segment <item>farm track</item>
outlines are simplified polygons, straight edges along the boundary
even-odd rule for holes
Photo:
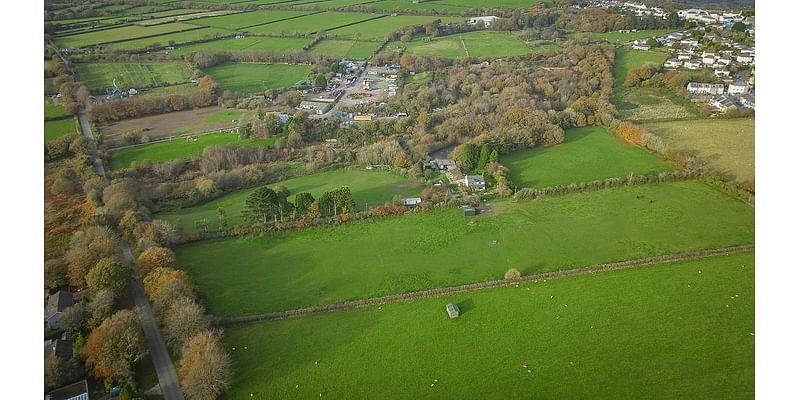
[[[215,323],[222,326],[227,326],[257,322],[279,320],[290,318],[316,315],[329,312],[347,310],[376,305],[383,305],[403,301],[432,297],[499,287],[522,283],[535,282],[544,280],[590,274],[597,272],[643,267],[648,265],[679,262],[714,256],[727,255],[755,250],[755,243],[728,247],[669,254],[616,262],[596,264],[573,269],[549,272],[525,276],[517,280],[498,280],[398,294],[381,297],[350,301],[291,310],[240,317],[226,318],[216,318]]]

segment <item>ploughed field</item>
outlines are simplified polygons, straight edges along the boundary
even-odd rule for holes
[[[260,236],[196,242],[176,248],[179,265],[187,271],[203,295],[210,312],[218,316],[241,316],[455,285],[498,279],[510,268],[517,268],[525,275],[670,253],[752,243],[754,239],[754,209],[701,182],[691,181],[617,188],[523,202],[504,201],[491,204],[491,212],[479,217],[464,217],[457,208],[377,220],[353,222],[344,225]]]
[[[683,398],[750,398],[754,397],[755,333],[754,253],[745,253],[592,274],[396,303],[285,320],[226,328],[225,341],[231,350],[236,377],[225,398],[286,399],[321,398],[390,398],[394,399],[455,398],[506,399],[517,398],[670,399]],[[457,303],[463,313],[458,319],[448,319],[445,309],[447,303]]]

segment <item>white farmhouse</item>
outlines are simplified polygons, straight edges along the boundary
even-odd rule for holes
[[[675,59],[669,59],[665,61],[664,66],[666,68],[679,68],[682,64],[683,63]]]
[[[465,185],[468,187],[472,187],[477,188],[480,190],[485,190],[485,181],[483,175],[466,175],[464,178]]]
[[[494,16],[482,16],[480,17],[476,17],[470,18],[469,23],[473,25],[477,25],[479,22],[483,22],[484,26],[488,28],[489,27],[500,17]]]

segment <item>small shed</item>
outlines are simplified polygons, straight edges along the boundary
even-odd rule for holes
[[[476,214],[476,210],[474,207],[464,206],[462,209],[464,216],[475,216]]]
[[[459,317],[460,313],[460,311],[457,305],[458,304],[450,303],[446,305],[446,310],[448,314],[448,315],[451,319]]]

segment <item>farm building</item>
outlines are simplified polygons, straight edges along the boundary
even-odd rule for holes
[[[687,91],[691,94],[708,94],[712,95],[723,94],[725,90],[725,86],[722,84],[715,84],[705,83],[689,82],[687,86]]]
[[[48,393],[45,397],[46,400],[89,400],[89,393],[87,381],[84,378],[84,380],[56,389]]]
[[[454,303],[450,303],[446,305],[446,310],[448,314],[448,315],[451,319],[459,317],[460,313],[459,307],[455,304]]]
[[[421,203],[422,199],[419,197],[415,197],[411,198],[403,198],[401,201],[403,206],[415,206]]]
[[[52,329],[58,329],[60,317],[65,309],[73,305],[73,299],[71,293],[68,291],[63,289],[49,296],[47,305],[45,309],[44,319],[48,327]]]
[[[486,28],[490,27],[495,20],[499,19],[499,17],[495,16],[484,16],[480,17],[474,17],[469,20],[469,24],[476,25],[482,22]]]
[[[485,190],[485,181],[483,175],[466,175],[464,178],[464,182],[467,187],[477,188],[480,190]]]
[[[300,109],[312,111],[317,114],[323,114],[327,112],[331,107],[330,103],[319,102],[307,101],[302,101],[299,107]]]

